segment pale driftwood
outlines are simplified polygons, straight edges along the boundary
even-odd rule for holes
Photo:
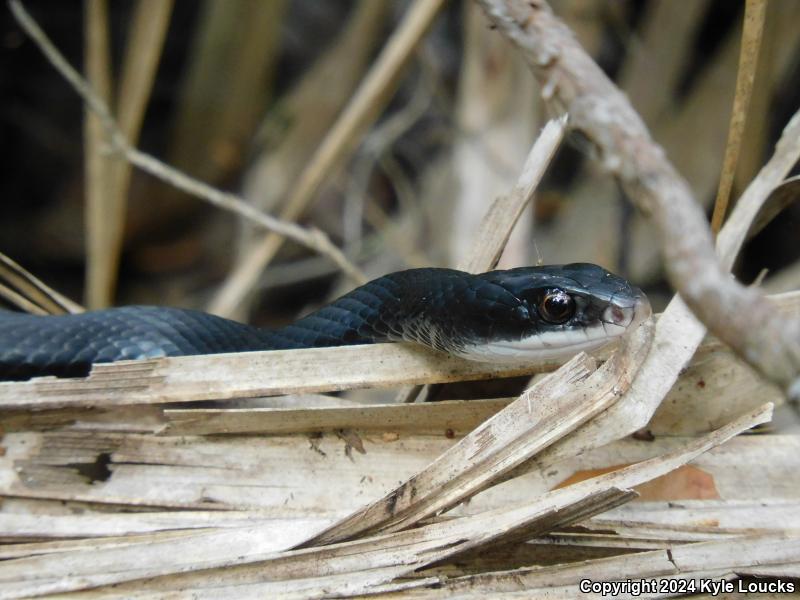
[[[800,500],[793,498],[770,498],[769,492],[762,497],[745,500],[708,499],[704,500],[676,500],[668,502],[641,502],[631,503],[595,517],[582,524],[592,530],[614,531],[628,536],[635,535],[652,539],[656,538],[681,539],[711,539],[711,537],[748,534],[766,530],[791,530],[800,531]],[[687,534],[698,537],[688,538]]]
[[[273,519],[265,516],[256,511],[173,511],[167,512],[115,513],[94,513],[59,515],[35,515],[0,513],[0,538],[6,542],[10,540],[69,540],[61,543],[51,542],[0,546],[0,557],[7,558],[16,556],[27,556],[70,549],[70,544],[99,544],[103,542],[94,538],[110,538],[110,542],[115,545],[126,543],[124,537],[163,532],[170,534],[178,532],[187,533],[191,530],[204,530],[242,528],[261,525],[288,526],[294,519]],[[325,525],[331,518],[307,518],[312,530]]]
[[[95,505],[205,510],[260,510],[269,517],[296,517],[343,516],[361,504],[378,498],[402,480],[412,476],[454,443],[447,435],[429,436],[361,436],[360,444],[363,454],[335,435],[212,439],[95,432],[82,431],[7,434],[2,442],[7,452],[0,459],[0,495],[7,497],[81,502]],[[89,482],[77,469],[89,469],[105,456],[111,473],[105,481]]]
[[[87,378],[68,379],[40,378],[25,382],[0,382],[0,409],[32,409],[162,403],[201,400],[224,400],[234,398],[339,390],[366,387],[391,387],[411,383],[438,383],[508,377],[551,370],[558,364],[519,365],[477,363],[449,356],[411,344],[398,343],[328,348],[177,357],[138,361],[124,361],[103,365],[95,365]]]
[[[415,597],[443,597],[454,594],[490,594],[518,591],[531,591],[543,588],[556,588],[560,586],[577,586],[583,578],[595,581],[616,581],[628,579],[645,579],[675,576],[692,579],[702,574],[744,572],[750,567],[800,561],[800,537],[782,534],[771,535],[747,536],[736,539],[675,546],[670,549],[646,552],[574,564],[549,567],[517,569],[509,572],[484,574],[456,579],[445,583],[442,592],[433,592]]]
[[[93,555],[91,562],[80,551],[65,557],[54,554],[3,562],[0,566],[0,580],[7,597],[75,590],[190,570],[226,567],[135,583],[141,590],[160,591],[222,585],[266,582],[263,592],[279,593],[280,585],[291,591],[292,580],[345,573],[352,574],[346,581],[350,586],[375,585],[452,556],[523,536],[530,536],[581,520],[630,498],[633,494],[626,490],[676,468],[745,429],[770,418],[771,409],[767,406],[743,416],[732,423],[671,453],[555,491],[523,504],[432,524],[408,531],[302,551],[269,553],[269,548],[277,548],[288,539],[266,540],[251,530],[223,531],[161,542],[156,552],[152,545],[133,545]],[[209,535],[220,544],[191,544],[192,537],[196,540]],[[391,568],[385,577],[374,578],[374,569]],[[323,587],[328,595],[340,590],[325,580]],[[124,586],[116,592],[124,593]]]
[[[566,435],[614,403],[626,389],[649,349],[652,328],[643,324],[604,366],[596,371],[585,355],[579,355],[555,373],[539,381],[512,403],[476,429],[428,467],[375,503],[358,511],[308,543],[314,544],[345,540],[372,531],[395,531],[411,527],[422,519],[450,508],[471,497],[544,448]]]
[[[332,434],[314,438],[295,436],[211,439],[178,437],[157,438],[133,434],[107,434],[92,432],[7,434],[3,440],[7,455],[0,458],[0,492],[9,511],[34,511],[27,499],[43,506],[36,514],[56,515],[63,512],[60,502],[83,502],[87,511],[104,510],[117,505],[129,510],[139,506],[202,510],[254,510],[271,517],[310,517],[348,514],[365,504],[379,499],[400,482],[413,476],[456,442],[443,435],[360,435],[364,455],[353,447],[348,453],[347,442]],[[694,465],[723,498],[739,500],[793,498],[800,487],[800,438],[790,435],[742,436],[696,460]],[[626,439],[491,488],[454,510],[463,515],[498,508],[540,495],[580,472],[640,461],[677,448],[689,441],[685,438],[658,438],[651,442]],[[91,483],[77,473],[77,467],[93,465],[102,452],[110,453],[110,479]]]
[[[769,379],[800,395],[800,321],[776,318],[757,291],[743,287],[731,279],[714,254],[712,239],[703,212],[694,200],[688,186],[667,160],[628,101],[575,41],[570,31],[553,14],[545,1],[531,3],[520,0],[479,0],[491,22],[520,49],[542,85],[544,98],[570,114],[571,125],[582,132],[597,148],[604,167],[617,175],[631,198],[643,212],[650,214],[659,229],[660,244],[670,278],[680,293],[711,330]],[[799,112],[788,124],[776,153],[794,163],[800,150],[800,116]],[[751,316],[745,323],[739,318],[743,313]]]
[[[416,434],[444,434],[452,436],[462,436],[508,405],[512,399],[490,399],[469,401],[448,401],[410,405],[394,404],[364,406],[324,407],[297,409],[170,409],[163,411],[168,423],[162,433],[169,435],[244,434],[250,433],[279,434],[350,429],[383,432],[412,432]]]

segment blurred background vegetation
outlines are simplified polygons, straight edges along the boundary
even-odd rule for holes
[[[398,0],[205,0],[201,2],[158,0],[29,0],[25,5],[74,66],[79,66],[108,100],[127,135],[140,148],[210,184],[234,192],[270,214],[280,214],[305,167],[412,3]],[[79,99],[4,10],[0,35],[3,161],[0,249],[61,291],[90,305],[145,303],[199,308],[275,326],[353,286],[330,261],[292,243],[284,244],[253,284],[237,288],[234,302],[221,303],[219,293],[251,254],[262,234],[240,220],[135,170],[129,174],[93,140]],[[352,152],[345,153],[297,220],[323,229],[369,277],[410,266],[454,266],[469,250],[475,228],[494,197],[511,189],[534,137],[549,113],[526,66],[469,1],[446,3],[399,78]],[[552,5],[602,67],[620,85],[710,214],[722,164],[737,72],[744,3],[727,0],[553,0]],[[536,197],[536,206],[518,226],[500,265],[582,261],[597,262],[643,285],[660,309],[669,295],[652,228],[626,202],[616,183],[589,160],[582,140],[574,135],[559,153]],[[762,165],[785,122],[800,103],[800,1],[770,0],[750,113],[733,193],[735,199]],[[776,290],[800,286],[800,205],[787,210],[747,246],[736,272],[746,282],[767,268]],[[99,156],[99,171],[86,161]]]

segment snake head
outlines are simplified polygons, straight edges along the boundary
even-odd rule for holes
[[[470,334],[459,349],[450,351],[469,359],[487,361],[541,361],[561,359],[581,351],[590,351],[605,345],[633,328],[651,315],[650,304],[643,292],[625,280],[596,265],[584,263],[575,264],[525,267],[502,271],[494,271],[475,276],[477,287],[487,287],[479,296],[488,297],[483,318],[473,325]]]

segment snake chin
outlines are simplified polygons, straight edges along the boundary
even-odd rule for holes
[[[526,339],[497,341],[466,346],[458,353],[461,357],[475,361],[498,363],[538,363],[561,362],[582,351],[589,352],[597,350],[611,343],[614,338],[603,335],[593,339],[588,339],[582,335],[572,343],[566,343],[563,335],[555,336],[559,340],[558,344],[546,342],[547,335],[541,335]],[[590,329],[582,333],[590,334]]]

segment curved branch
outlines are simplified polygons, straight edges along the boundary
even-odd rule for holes
[[[640,210],[651,217],[659,232],[661,248],[670,280],[695,315],[716,335],[767,378],[785,387],[791,396],[800,396],[800,321],[780,316],[760,292],[737,283],[717,259],[710,230],[701,207],[693,198],[689,186],[670,163],[624,95],[606,76],[575,39],[569,28],[558,19],[544,0],[477,0],[497,29],[515,44],[522,53],[542,86],[542,97],[558,109],[569,113],[571,126],[580,131],[592,142],[604,167],[618,177],[627,194]],[[800,130],[800,115],[796,115],[787,127],[783,140],[790,140],[789,130]]]

